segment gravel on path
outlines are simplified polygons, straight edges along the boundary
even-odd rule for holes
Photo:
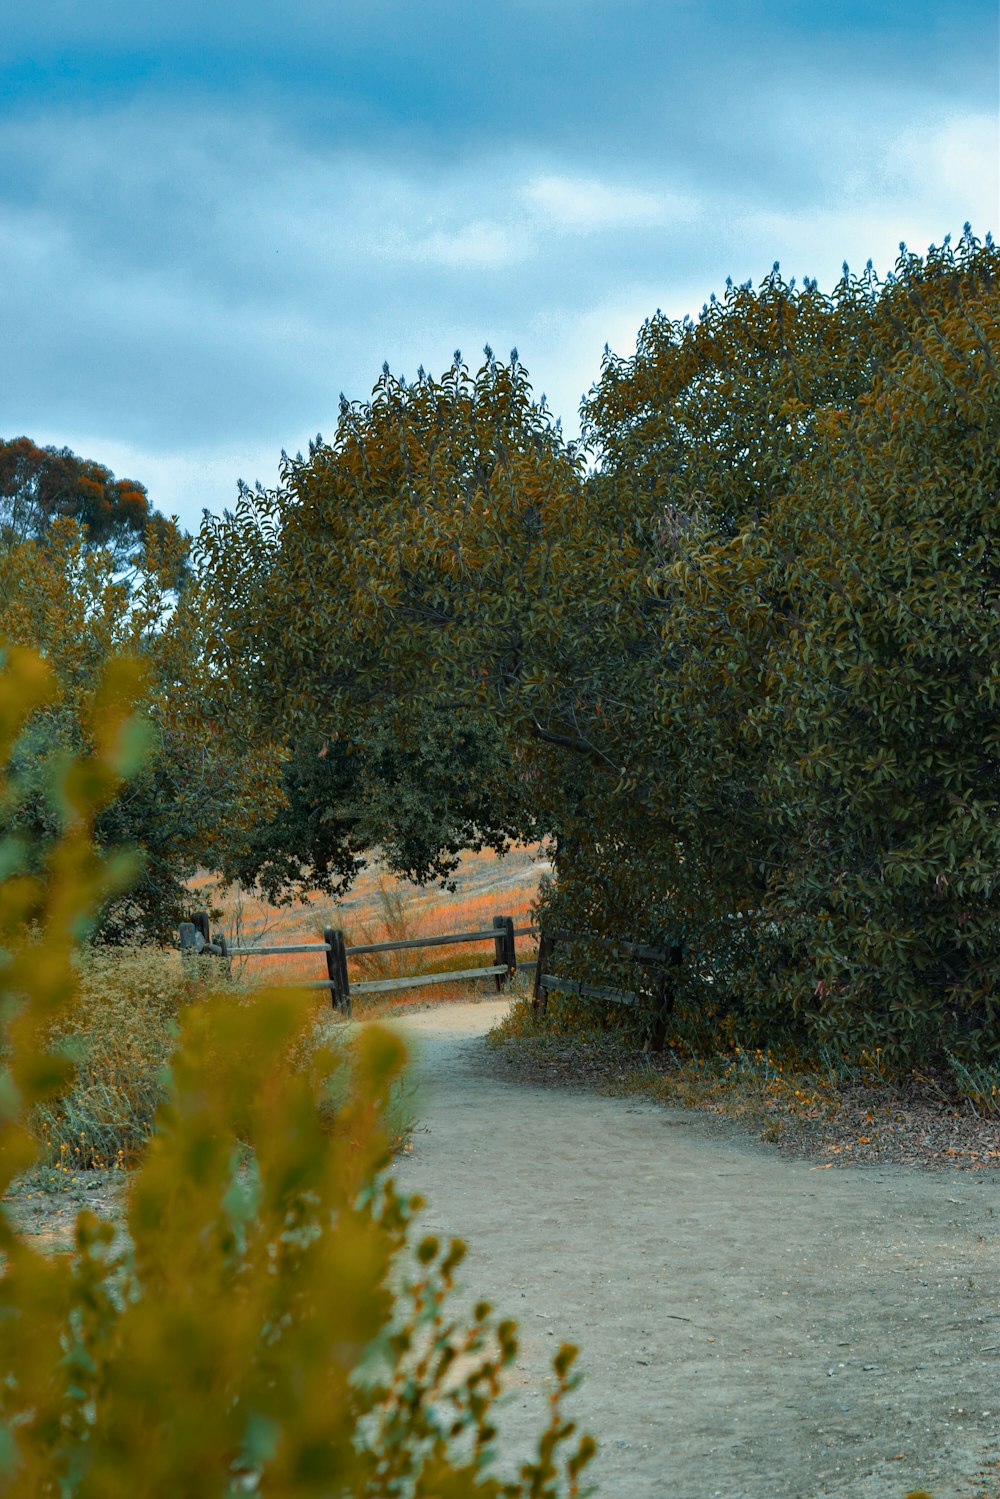
[[[445,1005],[395,1019],[415,1057],[418,1125],[397,1171],[401,1186],[427,1197],[421,1228],[468,1241],[463,1296],[485,1297],[521,1323],[521,1352],[500,1417],[500,1469],[527,1455],[546,1419],[547,1377],[552,1354],[563,1340],[580,1343],[583,1382],[568,1409],[601,1445],[588,1474],[604,1499],[899,1499],[919,1486],[944,1499],[998,1492],[981,1470],[1000,1455],[1000,1173],[934,1173],[893,1165],[858,1165],[830,1171],[790,1157],[689,1112],[581,1090],[540,1088],[505,1077],[486,1049],[484,1035],[508,1005],[500,1001]]]

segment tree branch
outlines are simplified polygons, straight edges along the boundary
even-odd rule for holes
[[[545,742],[585,756],[600,767],[616,774],[622,774],[622,768],[595,746],[585,739],[559,734],[543,728],[534,714],[530,720],[535,736]]]

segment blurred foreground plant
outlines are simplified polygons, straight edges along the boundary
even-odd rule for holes
[[[287,990],[200,999],[183,1010],[166,1103],[131,1195],[126,1246],[89,1210],[78,1215],[75,1254],[39,1255],[0,1213],[0,1489],[4,1494],[192,1499],[254,1492],[285,1496],[554,1496],[579,1493],[578,1476],[595,1449],[589,1436],[562,1457],[575,1426],[560,1413],[576,1350],[566,1344],[556,1357],[550,1422],[515,1482],[490,1477],[493,1403],[517,1346],[513,1322],[497,1322],[484,1302],[466,1325],[448,1319],[444,1305],[465,1248],[424,1238],[411,1255],[408,1242],[419,1199],[401,1197],[387,1172],[392,1152],[383,1110],[405,1057],[399,1041],[374,1027],[362,1033],[332,1131],[320,1105],[343,1056],[314,1048],[307,1067],[292,1064],[313,1011],[307,996]],[[67,1086],[73,1065],[49,1040],[73,1005],[78,978],[72,955],[96,903],[128,880],[128,860],[98,855],[90,837],[91,821],[135,763],[138,740],[128,708],[138,685],[137,667],[114,663],[95,702],[94,753],[65,767],[66,832],[38,872],[23,841],[0,844],[0,1001],[8,1063],[0,1079],[0,1177],[4,1191],[39,1153],[26,1121]],[[21,724],[51,693],[51,675],[39,657],[11,650],[0,678],[0,757],[4,763]],[[0,795],[17,794],[5,774]]]

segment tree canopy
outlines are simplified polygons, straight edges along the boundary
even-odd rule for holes
[[[565,444],[516,359],[451,370],[408,386],[385,370],[368,403],[342,403],[336,438],[285,464],[275,492],[244,492],[235,513],[203,529],[195,555],[214,592],[216,668],[247,682],[262,720],[359,745],[386,723],[405,745],[408,725],[441,723],[440,744],[469,720],[489,726],[530,805],[532,831],[558,838],[559,876],[547,909],[596,934],[684,941],[677,1023],[724,1022],[744,1036],[796,1037],[801,1045],[976,1046],[998,1043],[992,1001],[997,908],[993,888],[992,604],[997,452],[997,249],[966,234],[921,258],[904,252],[890,277],[845,274],[830,294],[771,273],[759,287],[731,285],[694,320],[651,319],[628,361],[606,356],[600,381],[583,404],[584,444]],[[513,836],[527,825],[523,809],[491,793],[468,805],[469,822],[488,835]]]
[[[113,545],[97,545],[77,519],[59,516],[41,537],[27,536],[0,546],[0,642],[36,649],[47,662],[57,687],[56,695],[29,718],[12,751],[19,796],[0,809],[0,829],[29,838],[42,855],[59,840],[68,815],[57,785],[66,757],[86,753],[93,742],[98,688],[107,663],[125,651],[142,659],[146,672],[142,702],[151,742],[149,756],[128,787],[102,807],[94,828],[100,849],[132,844],[142,855],[141,873],[126,895],[108,900],[97,931],[104,939],[171,935],[189,903],[185,883],[200,864],[218,867],[239,855],[251,823],[274,806],[282,749],[268,741],[250,742],[237,718],[230,718],[206,664],[205,639],[212,622],[193,579],[177,594],[175,584],[186,560],[187,540],[176,527],[148,528],[126,571]]]
[[[58,518],[78,521],[89,546],[110,548],[119,560],[131,559],[149,533],[165,540],[176,524],[151,507],[146,487],[134,479],[117,479],[105,465],[79,457],[67,447],[40,446],[25,436],[0,441],[0,545],[10,545],[26,539],[45,540]],[[178,582],[182,575],[185,559],[182,553],[177,554]]]

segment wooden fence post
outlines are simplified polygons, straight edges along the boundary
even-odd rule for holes
[[[517,970],[515,931],[513,917],[503,917],[506,937],[506,955],[510,976],[516,975]]]
[[[657,1011],[652,1031],[651,1044],[654,1050],[661,1051],[665,1043],[669,1019],[674,1008],[677,973],[683,958],[683,944],[675,943],[669,947],[669,955],[657,991]]]
[[[547,993],[542,987],[541,981],[544,969],[550,958],[555,944],[553,938],[542,930],[539,937],[538,959],[535,972],[532,1003],[533,1012],[541,1008],[543,1014],[547,1009]]]
[[[346,1016],[350,1017],[352,1012],[348,966],[346,950],[346,943],[343,931],[338,929],[337,933],[338,957],[341,977],[342,999],[343,1008]]]
[[[501,991],[507,981],[516,971],[516,960],[513,918],[495,915],[492,920],[492,925],[498,934],[494,939],[495,953],[495,964],[505,964],[508,970],[506,974],[495,974],[497,992]]]
[[[180,930],[181,951],[192,957],[206,950],[209,956],[218,957],[223,960],[225,976],[231,978],[232,970],[227,939],[222,933],[212,940],[208,913],[201,911],[193,914],[190,921],[181,923]]]
[[[350,1017],[351,1011],[350,990],[347,965],[346,948],[343,932],[339,929],[324,929],[323,940],[327,946],[326,959],[328,975],[332,985],[331,1002],[334,1007]]]
[[[180,922],[179,933],[180,948],[182,963],[182,970],[186,975],[189,981],[194,977],[194,965],[197,955],[197,929],[192,921]]]

